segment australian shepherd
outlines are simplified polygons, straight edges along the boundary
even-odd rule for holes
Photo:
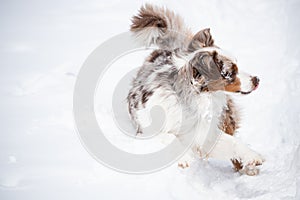
[[[246,95],[255,90],[259,84],[259,78],[240,72],[235,60],[215,44],[209,28],[204,29],[194,34],[185,25],[181,17],[167,9],[146,4],[140,8],[139,13],[132,18],[131,31],[137,40],[148,46],[152,45],[157,47],[146,59],[134,79],[127,98],[129,113],[138,134],[142,134],[144,129],[149,125],[149,109],[156,105],[164,109],[165,115],[165,121],[164,126],[161,130],[161,134],[174,134],[179,141],[182,136],[188,133],[196,133],[197,137],[190,148],[179,162],[178,166],[184,168],[190,166],[191,160],[197,157],[213,158],[231,161],[235,170],[248,175],[257,175],[259,171],[257,166],[262,164],[264,160],[261,155],[252,150],[233,136],[240,124],[239,113],[231,95],[236,94]],[[207,134],[217,134],[215,141],[208,149],[202,137]]]

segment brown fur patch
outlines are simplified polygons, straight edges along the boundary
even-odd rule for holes
[[[137,31],[135,30],[140,29],[148,27],[156,27],[162,29],[160,30],[164,30],[168,29],[166,20],[163,15],[160,14],[156,11],[155,11],[153,6],[147,4],[139,10],[139,14],[138,15],[133,17],[132,20],[131,31]]]
[[[227,109],[224,109],[221,118],[221,122],[219,126],[220,129],[226,133],[233,136],[237,128],[239,128],[239,121],[240,123],[239,115],[232,99],[228,98],[227,101]]]
[[[237,171],[241,170],[243,167],[243,165],[241,161],[236,159],[231,159],[231,161],[234,167],[234,170]]]
[[[147,59],[148,62],[152,62],[152,63],[156,61],[159,57],[162,57],[162,60],[166,62],[164,63],[171,63],[171,57],[172,53],[171,51],[158,49],[158,50],[153,51]]]
[[[241,90],[241,83],[239,78],[235,78],[235,80],[233,82],[226,85],[225,86],[225,91],[232,92],[237,92]]]
[[[143,90],[142,93],[142,104],[144,104],[148,101],[149,97],[153,94],[153,91],[147,91]]]

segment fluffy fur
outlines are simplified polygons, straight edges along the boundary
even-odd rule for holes
[[[195,142],[188,153],[181,160],[178,165],[184,168],[189,166],[191,161],[195,156],[208,157],[231,161],[236,170],[251,175],[259,174],[256,166],[262,164],[263,158],[257,153],[250,149],[235,138],[233,136],[239,126],[239,113],[230,95],[231,93],[248,94],[257,88],[259,81],[257,77],[239,73],[237,64],[219,48],[215,45],[209,29],[204,29],[193,35],[183,23],[182,18],[170,10],[146,4],[132,20],[131,30],[140,41],[147,46],[155,45],[159,48],[152,52],[139,70],[133,82],[127,98],[129,113],[139,135],[150,124],[149,111],[153,106],[158,105],[165,110],[166,120],[161,134],[174,134],[178,140],[185,134],[196,132],[197,136]],[[203,133],[215,134],[219,136],[217,141],[212,148],[205,148]],[[215,116],[218,121],[211,121],[211,116]]]

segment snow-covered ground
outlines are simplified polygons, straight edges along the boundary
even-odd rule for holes
[[[300,123],[300,62],[300,44],[299,40],[300,30],[300,2],[295,0],[243,1],[233,0],[221,1],[215,0],[207,1],[203,0],[193,1],[184,0],[172,1],[151,1],[159,5],[165,5],[181,14],[194,32],[209,26],[217,44],[229,51],[237,57],[239,66],[245,71],[258,75],[261,80],[260,88],[252,94],[238,99],[243,109],[243,124],[237,136],[266,157],[266,161],[262,167],[260,175],[254,177],[242,176],[233,172],[229,163],[214,161],[197,161],[191,168],[184,170],[177,169],[176,164],[156,173],[144,175],[135,175],[123,174],[104,167],[91,157],[82,146],[75,130],[72,113],[72,97],[75,80],[82,64],[89,54],[100,44],[114,35],[127,31],[131,17],[143,3],[142,1],[131,1],[111,0],[106,2],[96,1],[63,0],[45,1],[27,1],[7,0],[0,3],[0,64],[1,68],[0,79],[1,108],[0,117],[1,122],[0,159],[0,199],[166,199],[300,199],[300,133],[298,127]],[[131,63],[124,65],[140,65],[142,59],[131,59]],[[109,109],[103,107],[106,113],[112,113]]]

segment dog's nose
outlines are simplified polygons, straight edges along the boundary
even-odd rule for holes
[[[251,80],[253,84],[255,89],[258,87],[260,81],[258,77],[255,76],[254,78],[253,76]]]

